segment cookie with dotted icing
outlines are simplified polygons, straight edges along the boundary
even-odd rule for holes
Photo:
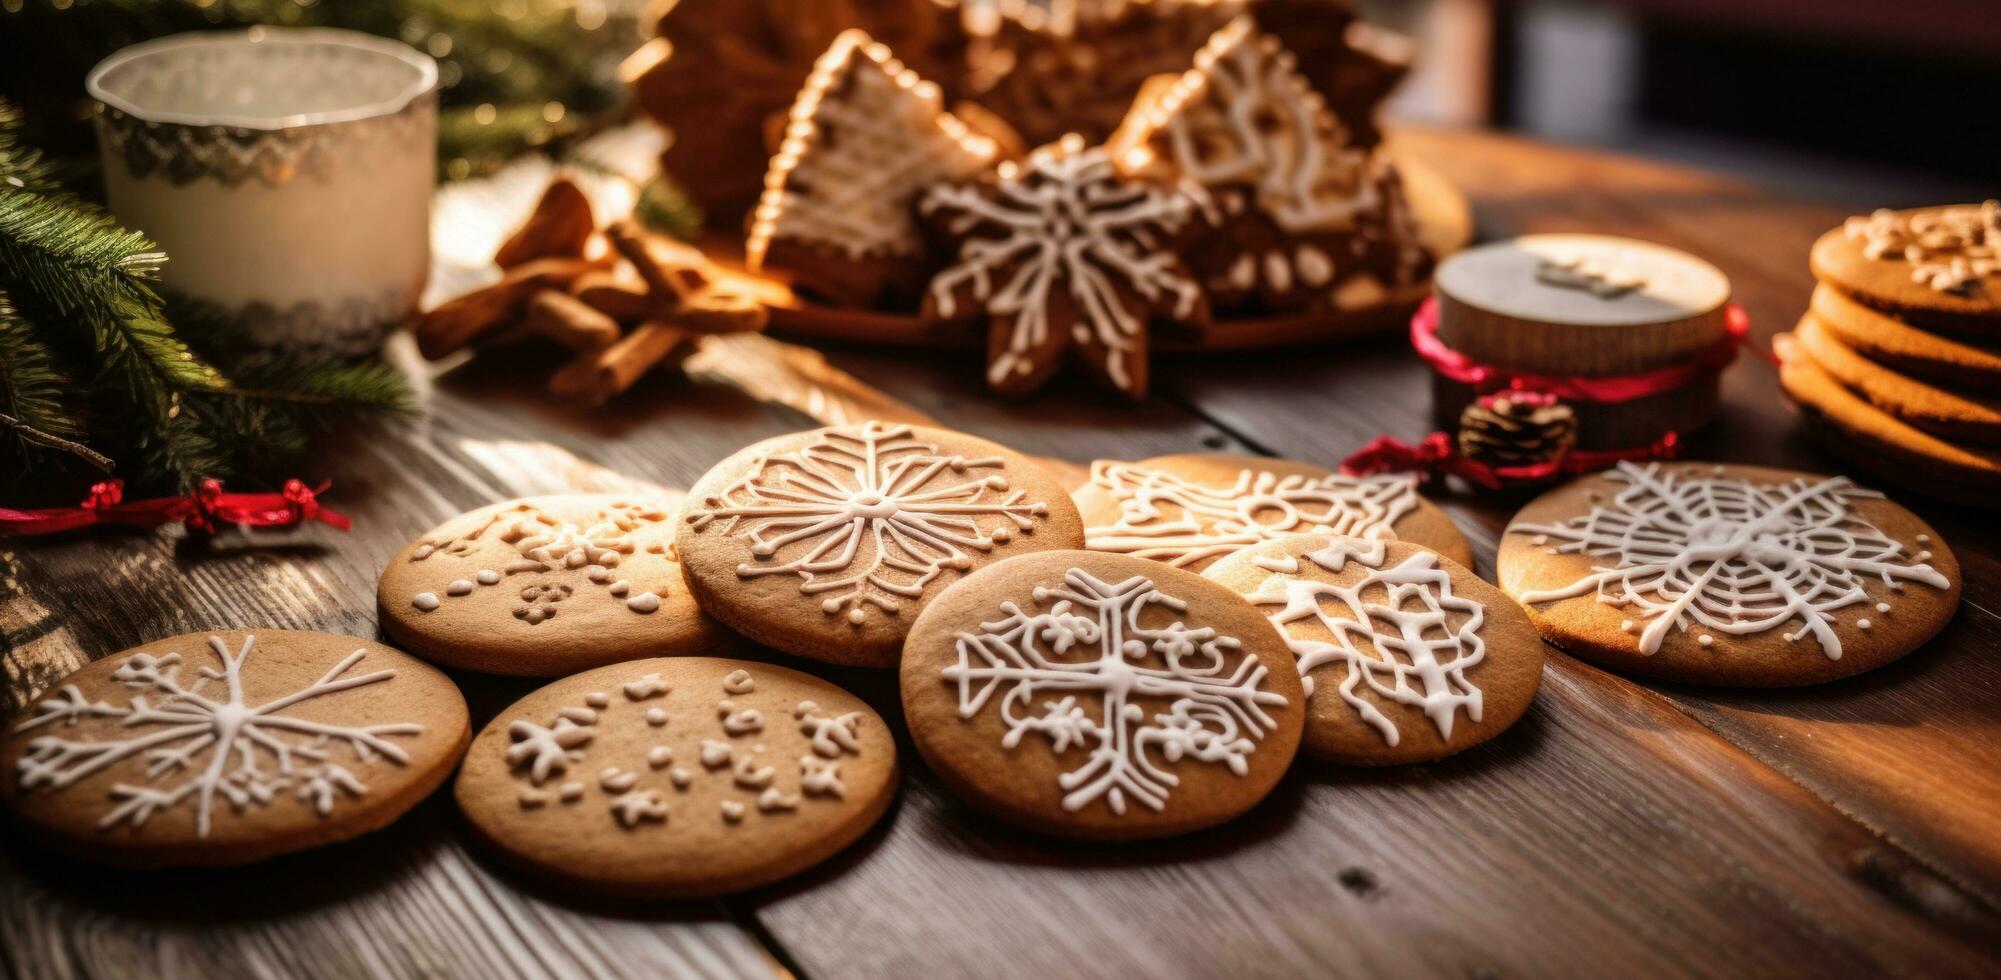
[[[789,434],[752,445],[714,467],[690,492],[675,539],[691,588],[704,611],[761,643],[801,656],[851,665],[891,666],[918,611],[950,583],[1009,554],[1082,546],[1084,534],[1074,506],[1060,483],[1032,461],[1004,447],[963,433],[904,424],[869,422]]]
[[[1151,458],[1134,463],[1104,460],[1094,462],[1090,482],[1074,493],[1090,549],[1139,556],[1198,572],[1237,550],[1288,534],[1310,533],[1393,538],[1428,547],[1465,566],[1472,563],[1470,546],[1443,511],[1417,495],[1415,478],[1399,475],[1355,477],[1288,460],[1217,454],[1186,454]]]
[[[726,652],[734,640],[729,631],[699,611],[671,549],[675,510],[663,501],[630,495],[572,494],[525,498],[492,505],[453,518],[414,541],[391,560],[379,579],[378,603],[382,628],[394,641],[440,664],[485,672],[529,676],[554,676],[615,662],[647,657]]]
[[[1506,528],[1497,557],[1498,583],[1525,608],[1547,641],[1565,651],[1614,669],[1688,683],[1764,687],[1818,683],[1879,667],[1913,651],[1941,629],[1956,609],[1961,587],[1959,564],[1936,532],[1915,514],[1846,478],[1751,466],[1698,463],[1621,463],[1617,468],[1563,485],[1528,504]]]
[[[225,630],[174,636],[104,657],[68,675],[28,704],[0,733],[0,799],[38,842],[81,860],[128,867],[233,866],[346,840],[385,827],[443,783],[471,736],[466,705],[455,684],[432,666],[386,646],[348,636],[285,630]]]
[[[975,806],[1028,828],[1066,837],[1113,840],[1164,837],[1221,824],[1251,809],[1274,788],[1297,754],[1304,714],[1302,686],[1285,641],[1261,613],[1228,588],[1192,573],[1143,559],[1083,550],[1017,556],[989,566],[948,589],[921,614],[904,649],[900,680],[906,722],[919,752],[947,785]]]
[[[1863,304],[1926,327],[1990,337],[2001,331],[2001,200],[1978,204],[1877,211],[1869,215],[1852,217],[1817,239],[1809,256],[1814,276]]]
[[[761,663],[692,657],[637,661],[601,668],[553,682],[503,710],[473,741],[455,786],[455,795],[473,830],[507,863],[587,893],[649,898],[692,898],[733,892],[783,878],[823,861],[860,837],[886,810],[898,785],[895,740],[883,720],[860,699],[825,681],[794,670]]]
[[[1436,760],[1490,739],[1513,725],[1531,705],[1540,684],[1545,645],[1518,603],[1462,566],[1427,549],[1392,540],[1296,534],[1246,548],[1208,568],[1204,576],[1234,589],[1267,615],[1288,641],[1306,692],[1305,752],[1342,764],[1379,765]]]

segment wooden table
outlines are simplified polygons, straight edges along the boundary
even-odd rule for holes
[[[470,853],[447,793],[438,795],[386,832],[346,845],[229,873],[116,874],[58,862],[10,843],[0,850],[0,959],[11,976],[645,976],[798,974],[808,977],[1306,975],[1440,976],[1877,974],[1996,975],[2001,965],[2001,578],[1991,517],[1899,495],[1943,532],[1967,572],[1960,615],[1927,649],[1861,678],[1805,690],[1742,693],[1633,682],[1552,653],[1535,708],[1507,735],[1445,763],[1371,772],[1302,763],[1274,796],[1240,822],[1174,842],[1122,847],[1062,844],[1016,832],[958,805],[911,754],[906,792],[881,826],[843,856],[793,881],[722,901],[656,906],[578,904],[504,876]],[[833,416],[919,413],[1037,454],[1075,461],[1196,450],[1251,451],[1331,464],[1375,434],[1421,435],[1428,411],[1424,369],[1399,341],[1157,362],[1157,395],[1138,407],[1062,387],[1017,405],[989,398],[972,357],[830,350],[827,363],[767,343],[718,368],[738,383],[662,376],[596,416],[545,404],[534,369],[478,363],[440,379],[428,422],[410,435],[357,441],[332,463],[355,532],[308,531],[263,545],[233,535],[206,546],[163,533],[0,544],[1,714],[88,660],[153,637],[223,626],[306,628],[375,636],[374,578],[399,545],[448,516],[499,498],[579,487],[684,486],[740,445]],[[1484,235],[1587,229],[1653,239],[1707,256],[1730,274],[1762,340],[1789,325],[1807,303],[1807,246],[1842,214],[1775,198],[1715,176],[1484,135],[1403,131],[1397,139],[1469,192]],[[1768,365],[1748,356],[1728,372],[1723,423],[1692,442],[1691,456],[1829,470],[1837,466],[1804,439]],[[1511,501],[1445,496],[1486,570]],[[461,675],[480,723],[533,683]],[[878,673],[823,671],[893,713],[893,678]]]

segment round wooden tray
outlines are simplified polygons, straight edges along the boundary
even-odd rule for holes
[[[1164,351],[1248,350],[1388,333],[1402,328],[1430,290],[1429,283],[1395,292],[1379,305],[1361,310],[1224,320],[1195,328],[1177,327],[1157,329],[1152,336],[1152,348]],[[845,309],[814,304],[792,296],[789,301],[769,303],[772,332],[800,339],[942,348],[978,348],[986,343],[985,331],[928,322],[915,314]],[[1463,194],[1434,169],[1420,161],[1400,157],[1398,163],[1408,197],[1426,246],[1440,259],[1470,244],[1474,233],[1471,209]]]

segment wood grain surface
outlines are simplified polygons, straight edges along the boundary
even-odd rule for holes
[[[1992,524],[1979,514],[1899,495],[1945,535],[1966,569],[1965,606],[1930,648],[1874,674],[1803,691],[1734,693],[1636,683],[1553,654],[1537,704],[1507,735],[1444,763],[1373,772],[1305,764],[1245,820],[1181,840],[1125,848],[1058,843],[1005,827],[956,803],[911,754],[905,793],[881,826],[845,855],[795,880],[723,901],[663,906],[596,904],[557,896],[491,868],[470,846],[447,797],[435,797],[390,830],[356,842],[225,874],[126,875],[81,868],[0,843],[0,961],[9,976],[786,976],[849,978],[963,976],[1765,976],[1785,974],[1991,976],[2001,971],[2001,576]],[[354,515],[357,528],[186,542],[175,532],[0,543],[0,714],[10,713],[74,666],[152,637],[222,626],[312,628],[374,636],[374,576],[401,544],[446,517],[502,497],[572,488],[683,487],[740,445],[825,418],[924,417],[1070,464],[1204,449],[1278,454],[1330,465],[1378,433],[1421,436],[1431,414],[1424,368],[1396,341],[1158,360],[1155,397],[1137,406],[1079,385],[1005,404],[983,392],[978,358],[837,346],[817,354],[761,339],[705,351],[691,377],[658,375],[597,414],[547,404],[536,364],[485,356],[438,379],[428,422],[410,432],[357,438],[327,454],[339,483],[329,502]],[[1793,321],[1808,301],[1807,245],[1843,215],[1695,172],[1484,135],[1404,130],[1395,138],[1468,192],[1485,237],[1570,229],[1630,235],[1688,249],[1724,268],[1761,341]],[[1693,439],[1690,455],[1825,470],[1839,468],[1801,435],[1768,364],[1748,356],[1726,374],[1721,424]],[[1488,572],[1496,537],[1518,498],[1442,494]],[[458,674],[480,724],[534,682]],[[812,668],[894,715],[898,699],[888,674]]]

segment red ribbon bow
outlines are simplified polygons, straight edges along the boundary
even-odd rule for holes
[[[1620,403],[1680,389],[1703,375],[1721,370],[1734,361],[1749,332],[1749,318],[1742,308],[1731,304],[1725,314],[1726,335],[1717,343],[1685,362],[1636,374],[1596,376],[1549,376],[1513,371],[1494,365],[1481,363],[1446,345],[1437,335],[1438,313],[1436,298],[1426,299],[1410,322],[1412,348],[1439,374],[1450,380],[1473,387],[1481,394],[1504,390],[1534,391],[1574,403]]]
[[[1499,489],[1508,484],[1538,482],[1560,476],[1575,475],[1600,469],[1620,461],[1674,458],[1679,452],[1679,436],[1670,431],[1648,446],[1629,449],[1597,451],[1573,450],[1554,460],[1519,466],[1494,467],[1459,455],[1451,435],[1435,431],[1413,446],[1386,435],[1379,437],[1342,461],[1341,470],[1351,475],[1363,476],[1385,473],[1416,473],[1425,482],[1441,476],[1456,476],[1487,489]]]
[[[125,502],[122,481],[112,480],[93,484],[88,497],[76,506],[20,510],[0,508],[0,535],[34,535],[55,533],[103,524],[154,527],[179,520],[193,533],[211,534],[224,524],[263,527],[290,526],[313,520],[344,531],[351,527],[351,519],[318,503],[317,496],[326,487],[313,488],[296,479],[287,480],[280,493],[228,493],[219,481],[208,479],[187,495]]]

